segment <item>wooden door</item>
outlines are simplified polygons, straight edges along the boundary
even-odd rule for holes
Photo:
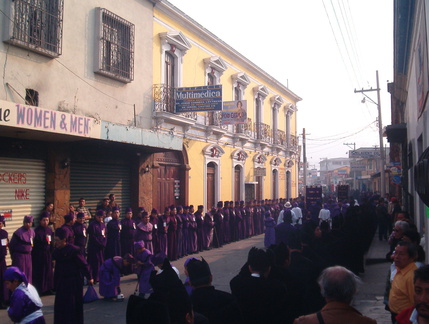
[[[207,166],[207,210],[211,209],[210,208],[215,206],[215,168],[214,164],[210,163]]]
[[[173,204],[177,204],[176,194],[178,188],[174,186],[179,184],[179,190],[180,190],[179,167],[170,165],[160,165],[158,169],[158,195],[157,199],[158,205],[157,207],[160,212],[163,212],[164,208]]]

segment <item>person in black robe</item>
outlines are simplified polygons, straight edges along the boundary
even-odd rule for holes
[[[193,257],[187,264],[187,268],[190,283],[193,288],[191,295],[191,300],[195,311],[203,315],[208,318],[210,324],[238,324],[243,323],[243,317],[235,297],[229,293],[215,289],[215,288],[212,284],[212,275],[208,264],[204,259],[200,260]]]
[[[78,213],[76,217],[76,221],[73,225],[74,239],[74,245],[75,245],[80,248],[81,253],[85,258],[86,256],[86,252],[87,234],[87,230],[85,222],[85,214],[83,213]]]
[[[203,251],[204,247],[204,241],[203,236],[204,238],[203,231],[203,215],[204,207],[203,205],[199,205],[197,208],[197,210],[194,214],[197,226],[197,253],[199,250],[199,252]]]
[[[35,230],[35,237],[33,243],[34,245],[31,253],[32,255],[33,280],[33,284],[40,294],[51,294],[54,287],[53,278],[52,253],[53,251],[53,232],[49,226],[49,213],[45,212],[41,214],[40,224]]]
[[[217,207],[216,211],[213,216],[215,225],[214,229],[213,240],[213,246],[217,248],[222,247],[224,243],[224,238],[223,227],[224,217],[222,207],[223,207],[223,203],[224,202],[220,201],[217,203]]]
[[[111,258],[115,256],[121,256],[120,234],[121,230],[121,225],[119,220],[120,214],[119,207],[113,207],[112,218],[107,224],[106,229],[107,227],[107,238],[104,256],[104,260]]]
[[[71,244],[67,243],[66,233],[63,228],[58,228],[55,232],[55,249],[53,253],[53,258],[56,262],[54,278],[55,288],[56,291],[54,309],[54,324],[84,324],[83,307],[83,277],[87,278],[89,284],[92,285],[93,281],[88,264],[80,252],[79,248]]]

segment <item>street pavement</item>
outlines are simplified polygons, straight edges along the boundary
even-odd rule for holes
[[[370,249],[366,257],[368,263],[365,268],[365,273],[360,276],[362,280],[362,285],[353,305],[366,316],[376,319],[379,324],[390,324],[390,317],[388,312],[384,310],[383,297],[385,282],[389,265],[385,262],[381,262],[388,250],[388,245],[385,241],[381,242],[374,239]],[[228,244],[222,248],[205,251],[192,256],[202,256],[209,263],[213,276],[213,284],[217,289],[230,292],[229,282],[239,271],[242,265],[245,263],[249,249],[254,246],[259,247],[263,247],[263,234],[237,242]],[[84,305],[84,311],[85,323],[99,323],[108,324],[113,323],[118,324],[125,323],[125,316],[128,297],[133,293],[136,286],[136,275],[123,276],[121,282],[121,288],[125,298],[125,302],[106,302],[102,300],[96,301],[92,303]],[[43,311],[47,324],[53,323],[53,318],[54,296],[45,296],[41,298],[44,305]],[[185,279],[183,264],[187,257],[171,263],[179,270],[182,280]],[[9,319],[5,310],[0,310],[0,323],[5,324],[13,323]],[[96,289],[98,292],[98,285]]]

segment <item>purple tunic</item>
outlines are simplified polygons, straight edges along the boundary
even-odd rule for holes
[[[224,240],[223,233],[223,225],[224,217],[222,209],[218,208],[213,216],[215,225],[214,229],[213,246],[216,247],[222,247],[224,243],[223,238]]]
[[[134,220],[125,218],[121,220],[121,224],[122,228],[120,234],[121,249],[122,255],[123,256],[128,253],[132,254],[133,256],[134,252],[134,234],[136,230],[136,224]]]
[[[60,249],[55,249],[53,253],[53,258],[56,262],[54,277],[55,287],[56,291],[54,309],[54,324],[84,324],[83,307],[83,277],[85,276],[88,280],[92,279],[88,264],[80,252],[79,248],[70,244],[68,244]],[[95,220],[90,226],[95,223]]]
[[[189,246],[189,230],[190,222],[189,215],[187,214],[181,214],[182,219],[183,223],[182,234],[183,254],[186,255],[187,255],[191,253]]]
[[[88,244],[88,261],[94,281],[99,281],[98,276],[99,268],[104,261],[104,250],[106,243],[106,228],[104,223],[96,221],[90,223],[88,229],[88,233],[89,237]]]
[[[275,229],[276,223],[273,217],[270,216],[265,218],[265,228],[266,226],[264,241],[264,246],[268,248],[270,246],[273,244],[275,244]]]
[[[176,237],[177,254],[177,258],[179,258],[183,257],[184,253],[183,246],[183,224],[182,215],[180,214],[176,214],[175,217],[177,222]]]
[[[145,225],[143,221],[137,225],[137,228],[134,234],[134,241],[137,242],[143,240],[145,244],[145,248],[151,252],[152,254],[153,252],[152,237],[153,225],[149,222]]]
[[[7,254],[7,246],[9,241],[8,238],[8,232],[3,229],[0,229],[0,303],[4,303],[5,301],[9,300],[9,291],[6,287],[4,283],[4,280],[3,275],[7,268],[5,258]]]
[[[158,236],[159,248],[160,252],[162,252],[166,255],[168,255],[168,242],[167,233],[168,229],[167,218],[163,215],[158,217],[158,230],[157,228]]]
[[[46,227],[38,226],[35,230],[34,246],[32,252],[31,251],[32,257],[33,284],[39,293],[44,293],[49,291],[54,288],[53,277],[53,272],[52,259],[51,255],[53,251],[54,246],[53,239],[53,232],[50,227]]]
[[[75,237],[74,241],[74,245],[78,246],[80,248],[82,256],[86,256],[86,252],[87,234],[87,229],[85,224],[80,224],[82,223],[75,222],[73,226],[74,235]]]
[[[145,250],[135,255],[135,258],[137,262],[139,262],[143,263],[136,268],[136,272],[138,276],[139,280],[139,293],[142,294],[150,293],[152,292],[152,288],[149,282],[150,277],[151,273],[154,269],[154,267],[152,263],[151,262],[151,258],[152,254],[146,248]]]
[[[167,255],[169,259],[169,260],[173,261],[178,259],[177,241],[176,237],[177,225],[177,221],[175,216],[170,216],[167,221],[168,227],[167,237],[168,239],[168,251]]]
[[[188,235],[188,243],[189,253],[196,253],[198,250],[197,229],[197,224],[196,219],[194,214],[190,213],[188,215],[189,222]]]
[[[214,220],[212,214],[210,213],[206,213],[204,217],[203,230],[204,228],[204,235],[203,240],[204,238],[204,243],[203,245],[204,249],[209,249],[213,239],[214,224]]]
[[[24,291],[26,289],[24,283],[22,283],[21,286],[17,287],[12,294],[10,298],[10,306],[7,311],[10,319],[15,323],[21,322],[26,317],[32,314],[36,318],[30,321],[24,323],[31,324],[44,324],[45,320],[41,311],[41,301],[37,302],[37,301],[31,299],[29,295]],[[38,312],[35,314],[33,313]]]
[[[152,236],[152,242],[154,253],[155,254],[159,252],[160,250],[159,246],[158,231],[158,219],[157,217],[155,218],[151,216],[150,219],[151,224],[153,225]]]
[[[32,283],[32,263],[31,252],[35,235],[33,228],[26,229],[23,225],[21,228],[17,229],[14,233],[10,242],[9,247],[12,259],[12,266],[18,267],[27,276],[28,282]]]
[[[230,212],[228,207],[224,207],[223,210],[223,214],[224,216],[223,225],[224,243],[229,243],[231,239],[230,234]]]
[[[65,224],[61,226],[66,232],[67,243],[74,244],[74,234],[73,227]]]
[[[203,223],[203,216],[201,212],[198,211],[194,213],[197,225],[197,243],[198,251],[203,251],[204,247],[204,242]]]
[[[101,266],[99,274],[100,279],[99,286],[99,292],[101,296],[108,298],[115,297],[118,295],[119,291],[121,273],[122,261],[122,257],[115,257],[106,260]]]

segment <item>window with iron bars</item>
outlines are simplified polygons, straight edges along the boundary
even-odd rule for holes
[[[131,23],[109,11],[103,8],[97,8],[98,26],[99,35],[98,40],[98,61],[96,65],[98,69],[94,72],[109,77],[124,82],[131,82],[134,77],[134,24]]]
[[[5,41],[14,45],[26,48],[44,55],[51,57],[58,57],[62,52],[62,36],[63,16],[64,4],[63,0],[10,0],[7,2],[10,6],[11,20],[9,24],[8,34]]]

